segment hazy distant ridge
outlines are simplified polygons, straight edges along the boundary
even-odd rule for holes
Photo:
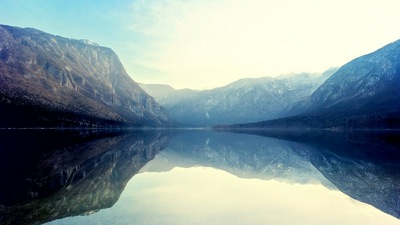
[[[296,103],[304,100],[326,80],[331,75],[338,69],[332,68],[321,74],[313,74],[303,73],[277,77],[249,78],[239,80],[222,87],[210,90],[196,91],[188,89],[175,90],[171,87],[166,85],[145,84],[141,84],[142,88],[155,98],[161,104],[169,110],[172,119],[179,122],[184,125],[199,126],[209,126],[219,124],[225,124],[251,122],[267,119],[277,118],[293,114],[292,106]]]

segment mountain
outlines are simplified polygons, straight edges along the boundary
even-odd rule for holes
[[[355,59],[343,66],[322,85],[307,99],[294,107],[300,114],[296,116],[257,123],[242,125],[238,125],[235,127],[286,127],[341,128],[400,128],[400,41],[396,41],[374,52]]]
[[[195,90],[194,90],[186,88],[187,89],[175,89],[172,87],[168,85],[160,84],[143,84],[139,83],[140,87],[150,95],[155,98],[158,103],[167,108],[170,108],[175,105],[180,103],[181,102],[194,97],[195,96],[200,92]]]
[[[168,85],[158,84],[146,84],[138,83],[141,88],[147,93],[153,97],[159,102],[160,99],[164,99],[165,98],[170,94],[176,91],[174,88]]]
[[[167,110],[159,105],[156,101],[141,89],[138,84],[133,81],[126,72],[118,57],[110,48],[102,47],[90,41],[70,39],[48,34],[38,30],[29,28],[24,29],[10,26],[0,25],[0,127],[57,127],[61,126],[84,127],[121,126],[162,126],[169,123],[169,116]]]
[[[106,208],[110,208],[118,201],[128,182],[147,163],[157,154],[168,145],[170,135],[154,130],[143,131],[136,130],[128,133],[93,130],[65,130],[61,131],[53,130],[2,130],[0,134],[0,146],[2,150],[0,160],[0,176],[3,181],[0,196],[0,224],[40,224],[65,217],[90,214]]]
[[[158,101],[169,110],[172,119],[182,124],[196,126],[209,126],[217,124],[226,124],[251,122],[268,119],[272,119],[293,114],[291,110],[292,105],[307,98],[316,89],[331,75],[337,70],[331,69],[322,74],[295,74],[273,78],[270,77],[241,79],[226,86],[210,90],[199,91],[187,90],[178,90],[175,92],[169,92],[164,94],[154,93]],[[152,94],[152,92],[147,93]]]

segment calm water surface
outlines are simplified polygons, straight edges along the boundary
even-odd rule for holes
[[[379,132],[289,132],[249,131],[238,133],[228,133],[199,130],[185,131],[138,131],[123,132],[77,131],[1,131],[1,165],[0,224],[228,224],[400,224],[400,137],[397,133]]]

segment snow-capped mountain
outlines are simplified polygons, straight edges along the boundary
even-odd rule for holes
[[[301,114],[292,117],[244,125],[240,125],[240,127],[289,127],[344,128],[400,128],[400,40],[387,45],[374,52],[355,59],[343,66],[322,85],[307,99],[298,104],[294,108]]]
[[[0,127],[63,126],[102,126],[106,125],[151,126],[157,126],[169,123],[169,117],[167,111],[157,103],[134,82],[126,72],[118,57],[111,49],[99,46],[92,41],[70,39],[48,34],[38,30],[30,28],[24,29],[10,26],[0,25]]]
[[[172,119],[184,125],[203,126],[208,126],[218,124],[226,124],[251,122],[268,119],[272,119],[288,115],[293,104],[305,99],[327,79],[331,75],[337,70],[331,69],[321,74],[307,74],[307,73],[287,75],[274,78],[268,77],[242,79],[222,87],[209,90],[200,91],[186,90],[177,90],[173,93],[169,88],[167,93],[162,94],[153,92],[149,90],[151,86],[147,86],[148,93],[156,98],[158,102],[168,109]]]

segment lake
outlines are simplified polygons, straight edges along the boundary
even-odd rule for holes
[[[1,180],[0,207],[0,224],[46,224],[50,225],[69,224],[247,224],[400,224],[400,132],[378,131],[302,131],[238,130],[231,132],[217,132],[210,130],[14,130],[0,130],[0,176]]]

